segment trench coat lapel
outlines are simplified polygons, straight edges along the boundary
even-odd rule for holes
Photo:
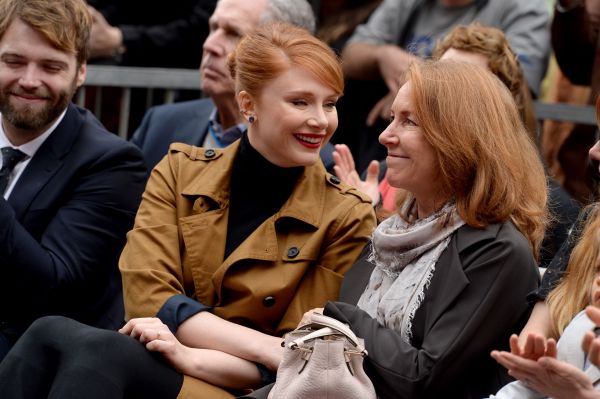
[[[239,245],[222,264],[213,276],[213,282],[218,292],[226,273],[230,267],[240,261],[249,259],[276,262],[280,253],[278,245],[277,236],[278,220],[289,219],[285,224],[300,223],[311,229],[317,229],[321,221],[324,210],[325,190],[325,183],[312,175],[317,174],[325,175],[324,167],[319,161],[317,164],[307,167],[297,183],[291,195],[278,212],[266,220]]]
[[[231,266],[242,260],[251,259],[276,262],[279,255],[277,240],[277,220],[290,219],[316,229],[321,222],[324,210],[326,173],[321,162],[315,164],[306,168],[289,198],[279,212],[266,220],[230,254],[227,259],[223,259],[224,249],[224,239],[221,246],[212,247],[210,253],[204,254],[211,259],[204,258],[205,263],[221,265],[214,272],[212,279],[216,292],[220,291],[223,278]],[[200,230],[205,228],[206,224],[218,223],[220,227],[215,230],[226,231],[227,224],[232,166],[239,147],[239,140],[222,151],[218,151],[216,156],[203,170],[199,176],[182,189],[182,194],[194,201],[192,215],[185,217],[186,221],[181,223],[183,238],[190,253],[195,253],[194,246],[201,245],[195,237],[202,237]],[[193,147],[191,158],[202,158],[201,148]],[[323,180],[315,178],[315,174],[323,176]],[[210,210],[210,214],[202,215]]]

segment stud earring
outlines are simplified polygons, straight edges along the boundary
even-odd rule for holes
[[[248,121],[250,124],[254,123],[255,119],[255,118],[252,114],[250,117],[249,115]]]

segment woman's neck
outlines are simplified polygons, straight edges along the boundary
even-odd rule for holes
[[[450,197],[448,196],[427,197],[424,199],[420,199],[415,196],[415,202],[417,215],[417,219],[422,219],[427,217],[439,210],[449,201]]]

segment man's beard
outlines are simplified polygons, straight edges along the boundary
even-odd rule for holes
[[[45,96],[48,97],[47,103],[40,109],[28,106],[17,108],[13,106],[10,101],[11,96],[10,92],[15,90],[9,88],[0,89],[0,112],[4,121],[18,129],[27,130],[38,130],[46,127],[52,123],[65,109],[72,98],[77,88],[76,83],[76,79],[74,79],[69,89],[60,91],[56,96],[49,93]],[[27,94],[32,94],[39,95],[39,93],[27,92]]]

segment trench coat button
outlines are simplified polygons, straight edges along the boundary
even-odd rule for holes
[[[271,307],[275,305],[276,301],[275,297],[273,296],[268,296],[263,299],[263,305],[266,307]]]
[[[208,158],[213,158],[216,154],[216,152],[212,149],[208,149],[204,151],[204,156]]]
[[[330,176],[329,181],[334,184],[340,184],[340,182],[341,182],[339,178],[335,176]]]
[[[294,246],[295,247],[290,247],[287,252],[288,259],[289,258],[295,258],[299,253],[300,252],[298,248]]]

